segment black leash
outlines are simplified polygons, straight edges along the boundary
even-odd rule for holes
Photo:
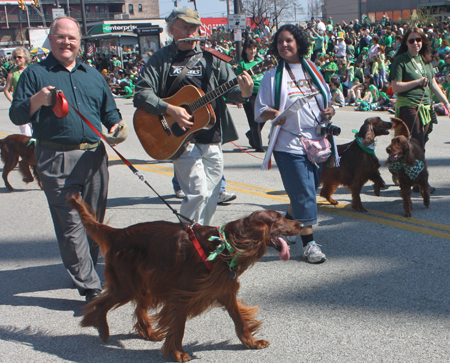
[[[155,190],[146,180],[143,175],[139,173],[137,169],[123,156],[115,149],[113,145],[109,143],[101,133],[81,114],[73,105],[69,103],[61,91],[59,91],[60,94],[75,111],[82,119],[97,135],[101,137],[102,140],[112,148],[119,157],[129,168],[132,172],[152,190],[165,204],[177,217],[181,225],[183,225],[182,219],[183,219],[193,225],[194,221],[182,215],[175,209]]]

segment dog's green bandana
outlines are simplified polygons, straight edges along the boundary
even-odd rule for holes
[[[423,170],[425,165],[423,161],[419,160],[416,160],[416,162],[414,166],[410,166],[405,163],[404,163],[402,159],[401,159],[394,162],[388,166],[389,171],[392,173],[399,171],[403,168],[405,172],[410,179],[412,181],[416,180],[418,176]]]
[[[360,148],[366,152],[367,153],[373,155],[375,155],[375,144],[374,142],[369,145],[370,146],[365,146],[363,143],[364,139],[360,137],[359,138],[358,131],[354,129],[353,128],[352,132],[355,133],[355,139]]]
[[[211,261],[213,260],[221,253],[226,249],[230,255],[234,252],[233,248],[227,240],[225,234],[223,230],[223,226],[217,227],[217,228],[219,236],[211,236],[208,241],[219,240],[220,242],[215,251],[212,252],[206,260],[207,261]],[[229,265],[230,269],[237,265],[237,261],[238,253],[231,261]]]
[[[27,146],[28,147],[33,144],[36,144],[36,139],[32,138],[31,138],[28,143]]]

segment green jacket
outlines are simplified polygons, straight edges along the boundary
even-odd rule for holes
[[[178,50],[175,43],[173,41],[171,44],[157,51],[151,56],[141,74],[141,79],[136,86],[136,90],[134,98],[134,106],[143,110],[151,114],[161,115],[165,115],[168,103],[163,100],[167,91],[166,83],[169,75],[170,67],[173,62]],[[204,51],[197,45],[195,49],[196,53],[203,51],[203,56],[199,63],[203,65],[210,84],[213,90],[236,77],[230,66],[226,63],[213,56],[208,52]],[[216,122],[220,122],[222,134],[222,143],[233,141],[238,139],[238,135],[223,97],[218,97],[216,100],[216,106],[214,110],[216,115]],[[240,103],[245,103],[247,99],[242,98],[240,89],[237,85],[223,95],[227,98],[225,99]]]

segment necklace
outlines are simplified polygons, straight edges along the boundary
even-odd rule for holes
[[[420,61],[420,66],[408,50],[408,54],[417,73],[419,73],[424,77],[426,77],[425,67],[421,55],[420,57],[420,53],[418,56]]]

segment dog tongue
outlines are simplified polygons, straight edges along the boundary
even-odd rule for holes
[[[279,245],[281,246],[280,259],[285,261],[289,260],[290,257],[289,248],[286,242],[283,238],[279,237],[276,237],[277,240]]]

